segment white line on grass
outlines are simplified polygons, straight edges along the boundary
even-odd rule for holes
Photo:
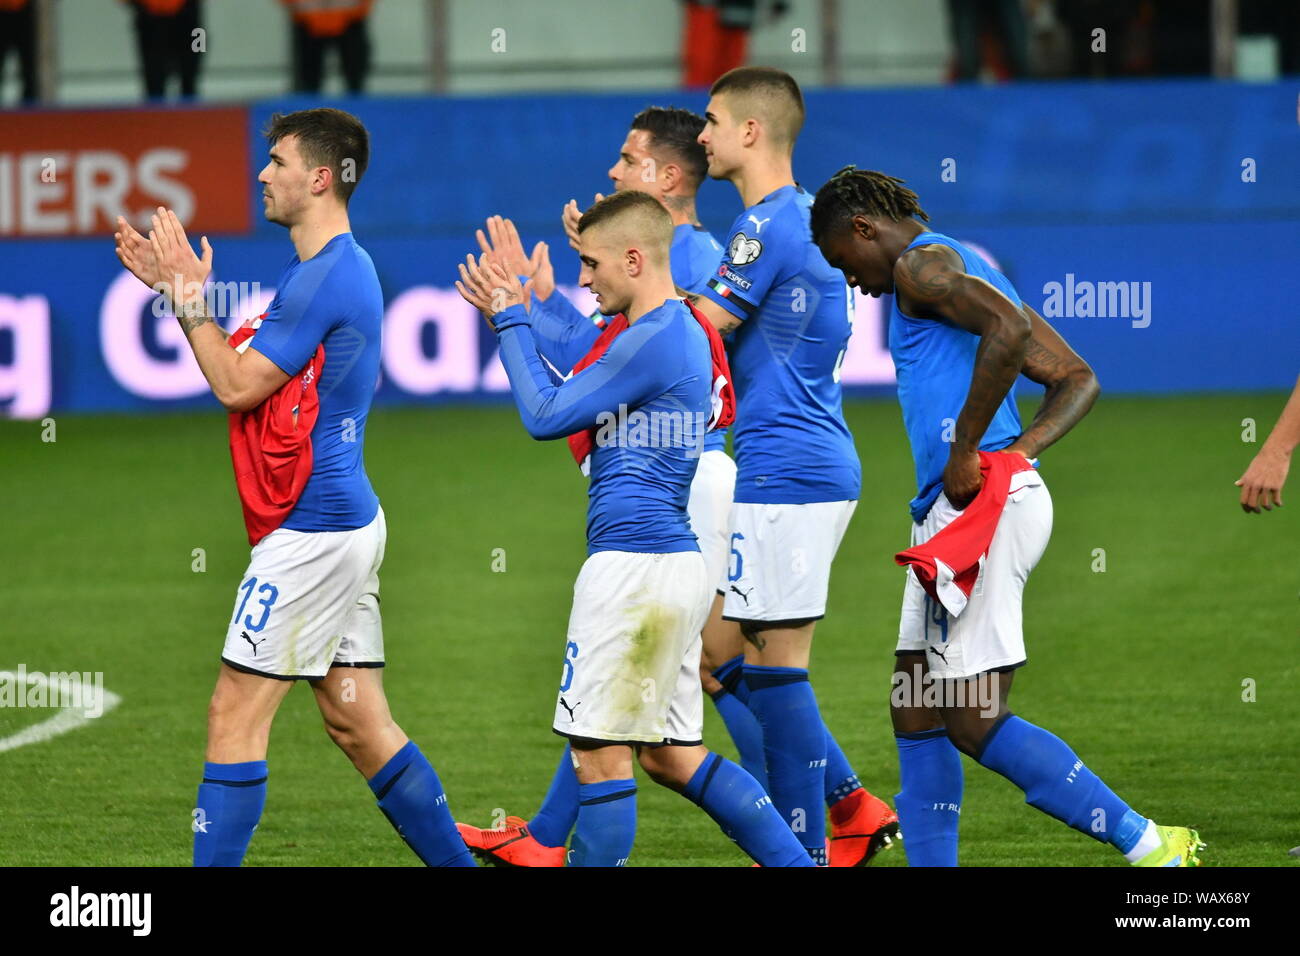
[[[85,716],[84,709],[61,707],[56,714],[40,722],[0,739],[0,753],[52,739],[90,722],[92,718]],[[109,712],[121,703],[122,697],[103,688],[100,716]],[[47,675],[36,671],[25,675],[28,686],[35,685],[48,689],[50,682]],[[0,671],[0,678],[12,678],[16,676],[12,672]]]

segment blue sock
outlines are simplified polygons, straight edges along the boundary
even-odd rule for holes
[[[861,783],[829,729],[823,722],[826,744],[826,764],[823,780],[824,797],[826,806],[830,808],[841,800],[862,787]]]
[[[743,670],[750,694],[749,703],[762,728],[770,794],[777,809],[816,863],[826,864],[824,791],[826,735],[806,669],[745,664]]]
[[[1008,713],[991,730],[982,743],[978,761],[1013,782],[1024,791],[1026,802],[1072,827],[1102,842],[1111,842],[1112,836],[1124,823],[1131,809],[1111,791],[1100,778],[1084,765],[1065,742],[1051,733]],[[1130,849],[1141,834],[1140,830],[1129,842]]]
[[[763,748],[762,730],[756,717],[747,705],[748,689],[743,680],[743,655],[738,655],[713,671],[713,676],[724,688],[711,697],[738,751],[741,764],[748,773],[755,778],[766,792],[767,779]]]
[[[443,787],[435,771],[413,741],[408,741],[368,782],[377,799],[379,808],[402,838],[427,866],[476,866],[454,824]]]
[[[542,845],[550,847],[560,847],[565,845],[576,822],[579,810],[579,784],[572,762],[571,747],[567,742],[547,793],[535,816],[528,823],[529,832]]]
[[[816,865],[775,808],[770,798],[756,780],[741,767],[715,753],[710,753],[692,777],[682,794],[702,808],[742,850],[763,867],[803,867]]]
[[[636,784],[633,778],[579,785],[579,807],[575,832],[567,866],[626,866],[633,845],[636,827]]]
[[[260,760],[230,764],[205,763],[203,779],[199,788],[194,816],[193,866],[240,866],[264,807],[267,789],[267,761]]]
[[[963,769],[959,752],[951,742],[945,729],[940,729],[914,734],[895,734],[899,756],[901,791],[894,799],[900,830],[905,836],[905,848],[909,867],[954,867],[958,865],[958,831],[960,810],[963,794]]]

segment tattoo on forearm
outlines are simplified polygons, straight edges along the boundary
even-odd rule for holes
[[[748,627],[742,626],[742,633],[745,639],[757,649],[761,651],[767,646],[767,639],[763,636],[761,631]]]
[[[1090,376],[1084,378],[1066,378],[1049,387],[1044,395],[1044,399],[1030,426],[1019,440],[1028,447],[1034,457],[1056,442],[1076,425],[1087,413],[1095,402],[1098,392],[1094,378]]]
[[[176,312],[176,316],[187,338],[198,328],[206,323],[214,321],[208,311],[206,301],[201,300],[198,302],[185,304]]]
[[[1031,337],[1026,349],[1024,365],[1028,369],[1033,369],[1036,375],[1051,380],[1057,376],[1053,373],[1058,373],[1066,367],[1063,357],[1041,344],[1035,339]]]
[[[1003,322],[998,322],[982,336],[976,355],[970,388],[965,403],[956,423],[954,438],[956,444],[971,447],[977,447],[989,424],[1020,373],[1025,353],[1025,336]]]

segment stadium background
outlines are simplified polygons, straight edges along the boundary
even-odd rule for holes
[[[119,4],[82,0],[53,5],[59,65],[48,108],[0,111],[0,409],[0,490],[7,505],[0,542],[0,669],[101,671],[121,707],[73,733],[0,753],[0,864],[182,864],[218,644],[247,552],[225,446],[224,420],[169,317],[152,315],[147,292],[118,266],[97,197],[125,170],[125,210],[139,214],[181,190],[191,198],[190,236],[206,230],[216,250],[216,280],[260,283],[260,294],[232,308],[229,325],[260,311],[291,252],[282,229],[261,221],[254,178],[266,159],[260,130],[271,113],[328,102],[356,112],[372,131],[372,161],[352,205],[353,230],[375,259],[387,302],[384,371],[368,433],[367,466],[390,520],[383,581],[393,713],[439,767],[457,817],[484,824],[497,808],[527,815],[542,795],[558,749],[547,725],[572,580],[581,561],[584,489],[562,448],[530,444],[510,407],[491,338],[450,284],[486,215],[513,216],[528,243],[550,241],[562,286],[577,278],[558,223],[562,202],[601,191],[631,115],[650,103],[703,110],[706,93],[676,86],[680,12],[676,3],[377,2],[371,20],[376,65],[368,97],[287,96],[286,18],[269,0],[208,2],[201,103],[140,105],[128,16]],[[1260,49],[1240,39],[1233,76],[943,85],[948,54],[944,3],[803,2],[754,28],[748,60],[786,67],[806,85],[808,120],[794,159],[797,178],[812,190],[847,162],[907,178],[938,228],[982,247],[1041,312],[1047,282],[1150,282],[1150,325],[1126,316],[1051,319],[1098,373],[1104,394],[1094,413],[1043,461],[1057,507],[1054,539],[1027,595],[1030,665],[1016,683],[1015,709],[1059,732],[1134,805],[1163,820],[1199,825],[1214,864],[1279,865],[1300,838],[1296,820],[1296,525],[1290,513],[1243,517],[1232,486],[1276,418],[1300,366],[1295,228],[1300,220],[1297,84],[1283,75],[1246,81]],[[861,298],[845,371],[846,410],[864,465],[864,496],[837,563],[814,663],[823,710],[866,784],[886,796],[898,788],[885,702],[902,573],[889,560],[904,540],[911,468],[893,394],[880,302]],[[276,721],[268,806],[249,865],[413,863],[321,732],[308,694],[294,693]],[[1101,864],[1115,859],[1022,805],[1010,785],[968,765],[962,860],[970,864]],[[634,864],[740,864],[741,856],[699,812],[646,784]],[[720,240],[740,208],[728,183],[705,183],[698,212]],[[0,708],[0,740],[48,715]],[[151,193],[146,163],[162,163],[173,192]],[[709,711],[708,742],[730,753],[724,730]],[[1021,382],[1026,417],[1040,389]],[[806,53],[792,50],[795,29],[806,30]],[[838,44],[832,77],[825,41]]]

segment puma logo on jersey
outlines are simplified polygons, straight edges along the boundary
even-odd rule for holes
[[[266,638],[256,642],[252,640],[247,631],[242,631],[241,634],[242,638],[252,646],[253,650],[253,656],[256,656],[258,645],[265,642]]]
[[[948,664],[946,657],[947,649],[940,651],[935,646],[931,646],[927,649],[945,662],[943,663]]]
[[[583,703],[580,701],[576,702],[571,708],[562,696],[559,699],[559,703],[568,711],[571,722],[577,722],[574,714],[576,707]]]
[[[748,607],[748,594],[753,592],[755,588],[751,587],[747,592],[742,592],[736,585],[731,585],[730,590],[740,595]]]
[[[761,221],[751,214],[747,216],[747,219],[755,224],[755,233],[757,234],[761,232],[762,225],[769,221],[771,217],[765,218]]]

